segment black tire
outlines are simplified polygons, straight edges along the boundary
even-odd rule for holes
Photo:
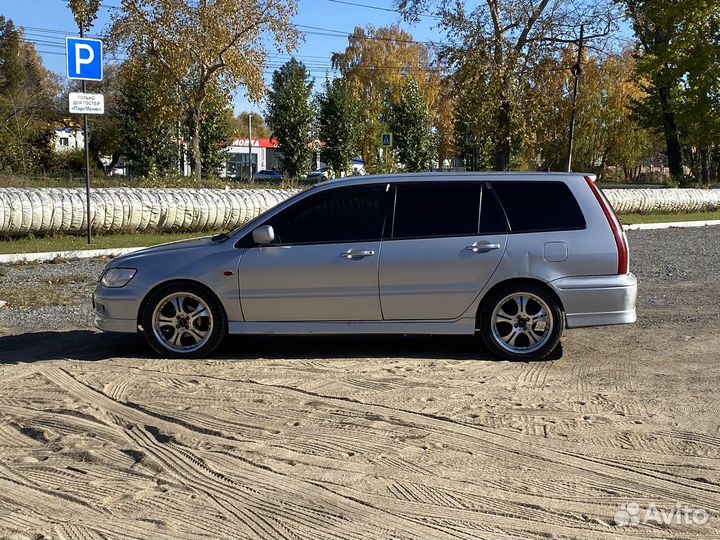
[[[205,288],[196,284],[184,282],[174,282],[161,287],[152,293],[146,301],[141,318],[144,336],[149,345],[161,356],[171,358],[197,358],[206,357],[213,353],[222,342],[227,334],[227,317],[223,307],[215,295]],[[176,318],[172,313],[175,304],[166,300],[174,295],[186,295],[181,303],[184,308],[198,313],[193,321],[185,321],[178,326],[171,324],[162,324],[155,326],[155,315],[160,303],[164,304],[157,315],[165,320]],[[184,334],[179,338],[176,350],[170,342],[176,334]],[[204,304],[208,316],[201,316],[200,303]],[[193,333],[204,335],[201,341]],[[179,314],[175,311],[176,315],[185,316],[184,311]],[[191,340],[196,340],[195,345],[190,344]]]
[[[558,345],[565,327],[565,319],[563,310],[557,298],[544,287],[531,283],[516,283],[500,287],[493,291],[483,300],[478,316],[478,329],[485,344],[494,355],[504,359],[516,361],[528,361],[541,360],[550,354]],[[518,297],[527,299],[524,312],[519,310]],[[538,307],[546,311],[544,330],[541,329],[543,319]],[[517,334],[512,344],[505,341],[501,338],[511,336]],[[533,344],[534,336],[542,336],[539,340]],[[494,318],[501,319],[495,327]],[[532,317],[533,313],[540,316],[536,319]],[[526,313],[530,313],[530,318],[526,320]],[[511,316],[505,322],[506,314]],[[518,311],[511,311],[514,306]],[[549,332],[546,328],[550,324]]]

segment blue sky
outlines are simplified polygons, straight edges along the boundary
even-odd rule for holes
[[[377,26],[389,25],[400,21],[397,13],[383,10],[393,7],[392,0],[346,0],[383,9],[374,9],[350,5],[331,0],[299,0],[299,14],[295,18],[295,24],[333,30],[333,32],[303,28],[308,34],[296,53],[297,58],[308,65],[312,75],[316,78],[316,87],[322,85],[326,71],[330,66],[331,53],[342,51],[347,44],[347,36],[317,35],[314,31],[323,34],[351,33],[355,26],[370,24]],[[13,20],[16,25],[25,28],[27,38],[33,41],[47,68],[65,77],[64,36],[76,35],[77,30],[66,0],[0,0],[0,14]],[[432,19],[425,18],[416,26],[400,24],[417,39],[423,41],[438,40],[439,35]],[[120,0],[103,0],[103,6],[93,30],[99,31],[108,23],[113,6],[119,6]],[[248,110],[262,111],[263,104],[250,104],[240,88],[235,99],[235,111]],[[268,65],[276,67],[288,60],[290,55],[273,52]],[[271,69],[265,76],[269,83]]]

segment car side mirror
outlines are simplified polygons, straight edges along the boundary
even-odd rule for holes
[[[264,225],[255,229],[252,234],[253,240],[256,244],[261,245],[265,245],[271,243],[275,239],[274,228],[270,225]]]

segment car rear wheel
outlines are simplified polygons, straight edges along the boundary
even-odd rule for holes
[[[497,356],[510,360],[530,361],[542,359],[552,352],[559,343],[564,327],[564,314],[557,300],[543,287],[529,283],[499,288],[484,300],[479,316],[479,330],[485,344]]]
[[[152,348],[161,355],[176,358],[195,358],[209,355],[220,345],[227,332],[227,322],[224,310],[217,299],[205,289],[197,285],[177,283],[165,286],[154,292],[146,303],[142,317],[143,331],[146,339]]]

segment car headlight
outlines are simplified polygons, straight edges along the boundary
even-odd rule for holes
[[[104,272],[101,278],[101,283],[105,286],[111,288],[120,288],[126,286],[136,273],[136,269],[126,268],[110,268]]]

